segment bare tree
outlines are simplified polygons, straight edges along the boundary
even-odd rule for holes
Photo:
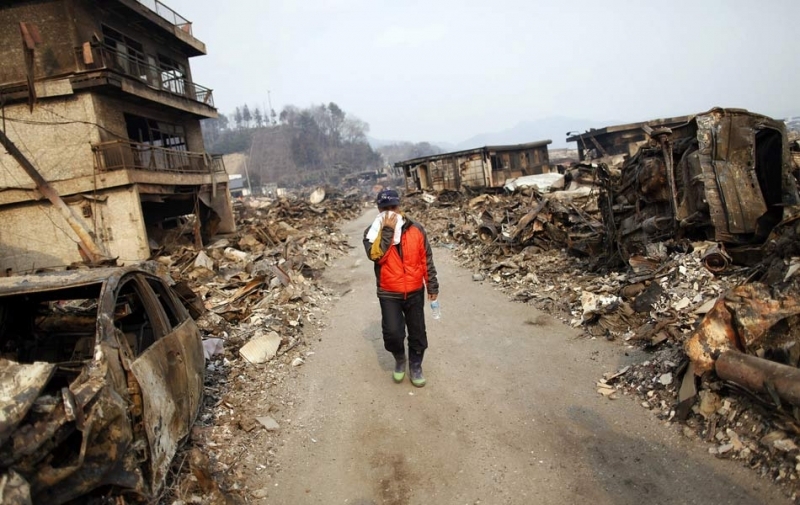
[[[282,111],[279,118],[281,124],[285,124],[292,127],[296,126],[300,113],[300,109],[295,106],[291,105],[287,105]]]
[[[242,127],[243,118],[242,110],[238,107],[236,107],[234,113],[234,121],[238,130]]]
[[[366,142],[369,129],[368,123],[354,116],[350,115],[343,122],[341,126],[341,136],[343,141],[353,143]]]
[[[250,110],[247,104],[244,104],[243,108],[242,109],[242,117],[244,125],[249,128],[251,122],[253,118]]]

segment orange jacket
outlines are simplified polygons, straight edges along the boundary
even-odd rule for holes
[[[378,293],[378,297],[405,297],[409,294],[420,290],[427,286],[428,294],[438,294],[438,281],[431,248],[424,229],[421,225],[407,219],[402,228],[400,244],[393,244],[394,229],[390,227],[383,227],[380,236],[371,244],[366,238],[368,228],[364,233],[363,241],[367,255],[374,262]]]

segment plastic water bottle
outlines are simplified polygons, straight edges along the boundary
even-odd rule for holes
[[[441,318],[441,312],[440,305],[438,299],[433,301],[430,304],[433,319],[438,320]]]

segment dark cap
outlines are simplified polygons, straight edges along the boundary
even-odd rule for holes
[[[394,190],[387,189],[379,192],[377,198],[376,202],[378,207],[380,208],[396,206],[399,206],[400,200],[398,193]]]

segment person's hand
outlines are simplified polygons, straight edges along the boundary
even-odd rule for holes
[[[398,220],[397,214],[393,212],[387,212],[383,222],[383,227],[389,227],[393,229],[395,228]]]
[[[428,300],[430,301],[434,301],[437,300],[438,296],[438,294],[430,294],[429,292],[428,296]]]

